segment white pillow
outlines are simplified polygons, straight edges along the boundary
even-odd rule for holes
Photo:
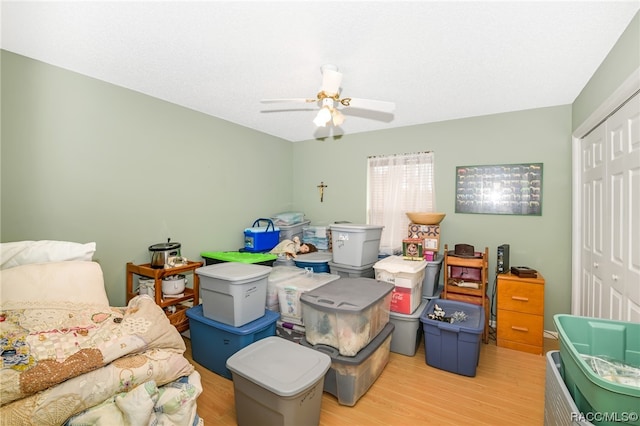
[[[91,261],[96,250],[96,243],[92,242],[84,244],[80,243],[62,241],[42,240],[40,241],[25,241],[4,243],[0,244],[0,269],[7,269],[22,265],[36,263],[54,262],[78,260]]]
[[[104,284],[104,277],[100,266],[97,262],[77,261],[66,261],[24,265],[0,271],[0,307],[15,309],[22,307],[28,307],[34,304],[42,305],[39,301],[53,304],[62,302],[68,304],[96,304],[108,307],[109,303]]]

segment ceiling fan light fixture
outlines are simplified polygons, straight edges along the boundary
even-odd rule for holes
[[[345,119],[344,115],[337,109],[334,108],[332,112],[332,119],[334,126],[338,126],[342,125]]]
[[[323,106],[319,111],[317,115],[313,121],[314,124],[319,127],[326,127],[327,124],[331,121],[332,117],[331,111],[330,110],[328,106]]]

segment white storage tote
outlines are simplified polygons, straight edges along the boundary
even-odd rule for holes
[[[423,282],[427,265],[427,262],[423,260],[406,260],[401,256],[389,256],[377,262],[374,266],[376,280],[393,284],[395,287],[393,293],[391,304],[391,311],[406,314],[411,314],[417,309],[421,302]]]

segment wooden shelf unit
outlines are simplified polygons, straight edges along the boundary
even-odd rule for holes
[[[484,252],[477,253],[477,257],[469,258],[449,255],[448,246],[446,243],[444,249],[444,257],[443,261],[444,273],[442,298],[452,300],[484,306],[485,322],[482,337],[483,343],[488,343],[489,335],[489,318],[490,314],[489,299],[487,294],[488,280],[488,247],[485,247]],[[452,267],[464,268],[474,270],[474,277],[469,279],[464,279],[465,282],[478,284],[478,288],[462,287],[455,284],[460,277],[452,276]],[[479,275],[476,279],[475,275]]]
[[[155,303],[163,309],[172,324],[177,328],[179,332],[183,332],[189,328],[188,318],[186,316],[186,311],[189,307],[188,302],[193,306],[199,304],[199,277],[194,271],[203,265],[204,262],[188,261],[187,264],[170,268],[152,268],[150,263],[138,265],[128,262],[126,265],[126,297],[127,303],[138,294],[133,284],[133,275],[154,279],[154,293]],[[173,298],[163,298],[162,289],[162,279],[165,277],[178,274],[188,274],[189,272],[193,275],[191,287],[185,287],[184,292],[184,296]],[[168,310],[169,306],[175,306],[175,313]]]
[[[537,277],[520,277],[511,273],[497,275],[497,346],[505,347],[535,354],[543,355],[544,329],[544,279],[538,272]]]

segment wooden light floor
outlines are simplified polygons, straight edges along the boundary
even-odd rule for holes
[[[334,395],[323,393],[320,426],[397,425],[401,426],[428,425],[433,426],[456,425],[542,425],[544,417],[544,401],[546,356],[535,355],[495,346],[495,340],[481,346],[480,360],[475,377],[468,377],[444,371],[427,365],[425,361],[424,342],[423,338],[414,358],[391,352],[389,362],[377,380],[353,407],[340,405]],[[205,426],[236,426],[233,382],[208,370],[197,363],[192,362],[202,377],[203,392],[198,399],[198,414],[205,422]],[[545,352],[557,349],[557,340],[545,339]],[[192,360],[189,339],[185,338],[188,359]]]

